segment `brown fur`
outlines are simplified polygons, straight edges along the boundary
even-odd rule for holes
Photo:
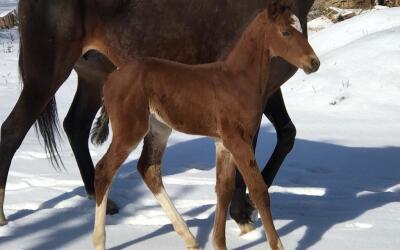
[[[270,210],[268,190],[258,169],[252,147],[252,140],[258,129],[265,101],[280,85],[266,85],[269,74],[269,64],[272,57],[280,56],[308,73],[316,71],[319,66],[319,61],[306,39],[292,27],[291,14],[290,10],[275,3],[268,11],[263,11],[249,24],[225,59],[214,63],[191,66],[158,58],[146,58],[134,59],[111,74],[104,87],[104,103],[110,118],[113,131],[112,144],[96,170],[96,200],[99,207],[116,171],[131,151],[148,132],[156,121],[182,132],[208,136],[218,139],[225,149],[223,152],[229,152],[248,186],[253,201],[260,212],[264,227],[272,249],[282,249],[279,238],[274,227]],[[229,171],[218,175],[217,193],[220,204],[217,205],[216,226],[214,245],[221,249],[226,248],[221,221],[226,219],[227,208],[233,192],[231,188],[225,189],[220,187],[234,182],[234,167],[230,163],[228,169],[219,169],[218,172]],[[217,159],[225,163],[221,155]],[[217,163],[218,168],[222,162]]]

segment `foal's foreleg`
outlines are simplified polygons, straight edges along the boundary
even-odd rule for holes
[[[96,250],[105,250],[105,229],[106,215],[107,201],[109,189],[116,172],[132,150],[134,149],[141,139],[141,137],[133,141],[128,144],[124,143],[116,142],[114,139],[110,147],[107,152],[100,161],[97,165],[95,171],[95,179],[94,183],[95,187],[95,195],[96,205],[95,222],[93,236],[93,243]]]
[[[236,169],[231,158],[230,153],[223,145],[222,143],[218,142],[216,144],[216,160],[217,182],[216,186],[217,200],[217,204],[214,223],[213,242],[214,248],[218,250],[223,250],[227,249],[226,244],[225,231],[227,215],[228,208],[233,196],[235,185],[234,187],[235,179],[235,173]]]
[[[137,106],[132,112],[137,115],[133,117],[127,112],[125,113],[120,107],[118,101],[117,103],[110,101],[109,109],[110,115],[110,119],[113,123],[113,140],[107,152],[96,166],[95,173],[95,179],[94,183],[95,189],[96,211],[95,222],[93,237],[93,243],[96,250],[101,250],[105,249],[105,229],[106,213],[108,193],[111,183],[117,171],[128,156],[131,151],[135,149],[138,144],[148,131],[148,125],[146,107],[143,105]]]
[[[161,166],[162,159],[166,146],[168,138],[171,132],[170,128],[160,123],[152,117],[150,120],[150,130],[144,139],[144,146],[138,164],[138,169],[144,181],[157,200],[158,200],[163,209],[170,220],[175,230],[183,239],[187,248],[190,249],[198,249],[198,243],[181,216],[176,209],[169,197],[162,183]]]
[[[223,140],[224,145],[231,153],[237,165],[238,169],[242,175],[247,186],[248,186],[250,195],[257,208],[259,211],[270,247],[274,250],[279,250],[284,249],[274,226],[270,208],[270,200],[267,185],[266,185],[258,168],[252,146],[250,141],[244,141],[243,139],[230,136]]]
[[[296,129],[290,118],[285,106],[281,90],[279,89],[270,97],[266,105],[264,112],[275,128],[277,135],[277,143],[273,152],[270,158],[262,171],[263,178],[267,186],[271,186],[285,158],[292,149],[295,141]],[[251,216],[255,209],[251,202],[246,195],[246,186],[241,175],[237,173],[236,178],[236,191],[230,209],[231,216],[238,224],[241,230],[242,234],[244,234],[252,230],[254,228],[251,224]],[[280,74],[273,78],[281,82],[284,82],[293,75],[296,69],[293,67],[285,64],[281,67],[288,67],[288,74]],[[253,143],[254,149],[257,142],[257,135]]]

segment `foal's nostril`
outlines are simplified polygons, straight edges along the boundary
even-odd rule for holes
[[[320,62],[319,60],[314,58],[313,60],[312,58],[311,64],[314,72],[318,70],[320,66]]]

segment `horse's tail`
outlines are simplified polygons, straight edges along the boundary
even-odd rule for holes
[[[53,166],[55,166],[59,171],[60,166],[64,166],[62,160],[58,151],[57,141],[60,137],[60,132],[59,128],[60,124],[58,116],[57,107],[55,97],[52,98],[38,118],[35,127],[36,133],[40,133],[42,135],[45,146],[46,152],[50,157],[50,160]]]
[[[61,158],[58,151],[57,143],[56,139],[60,138],[59,125],[60,125],[58,117],[57,107],[54,95],[38,118],[35,126],[36,133],[42,135],[45,146],[46,153],[50,156],[50,161],[53,166],[58,170],[60,170],[60,166],[64,166]],[[23,53],[22,42],[20,42],[20,48],[19,63],[18,61],[19,68],[20,78],[24,86],[25,81],[24,76],[25,76],[24,71],[25,72],[23,60]]]
[[[104,143],[107,139],[109,134],[109,125],[108,127],[109,122],[109,118],[107,113],[105,109],[104,103],[103,102],[100,115],[96,121],[93,128],[91,132],[91,142],[95,145],[100,145]]]

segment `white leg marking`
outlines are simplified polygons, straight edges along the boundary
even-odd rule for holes
[[[7,223],[5,216],[3,207],[4,205],[4,201],[5,191],[4,189],[0,189],[0,226],[6,225]]]
[[[108,194],[109,190],[107,190],[100,205],[96,205],[95,222],[94,226],[93,239],[92,237],[94,248],[97,250],[105,250],[105,244],[106,234],[105,230],[106,214],[107,202]]]
[[[175,230],[183,239],[186,245],[189,249],[198,249],[198,245],[196,240],[192,233],[190,231],[183,219],[180,215],[171,201],[167,193],[163,187],[162,187],[159,193],[155,194],[155,198],[157,199],[164,210],[165,211],[167,216],[170,220]]]

